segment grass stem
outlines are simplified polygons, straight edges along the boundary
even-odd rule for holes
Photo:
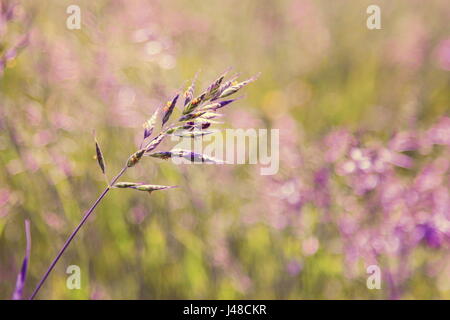
[[[80,222],[68,238],[61,249],[58,254],[52,262],[44,275],[36,287],[29,300],[33,300],[57,263],[78,232],[80,230],[94,210],[101,201],[109,191],[116,181],[124,174],[127,169],[126,165],[111,182],[106,188],[100,195],[91,207],[85,214]]]

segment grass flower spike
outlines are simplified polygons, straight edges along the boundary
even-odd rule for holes
[[[56,264],[73,239],[97,206],[111,189],[131,189],[148,192],[150,194],[155,191],[172,189],[177,186],[170,186],[132,182],[118,182],[128,169],[134,167],[140,162],[144,155],[153,158],[165,159],[174,158],[183,158],[191,162],[200,163],[210,163],[219,164],[224,162],[205,155],[185,150],[178,150],[153,152],[167,136],[174,135],[185,138],[193,138],[213,133],[203,130],[216,123],[213,119],[222,115],[216,112],[221,108],[230,104],[238,99],[215,101],[232,94],[257,78],[255,77],[237,84],[233,85],[231,81],[235,81],[235,77],[222,85],[228,70],[210,84],[204,92],[194,98],[194,92],[196,76],[184,93],[184,104],[183,115],[174,123],[165,126],[169,121],[181,94],[177,94],[162,108],[157,108],[144,124],[143,138],[139,149],[129,156],[124,167],[107,185],[105,189],[84,216],[67,240],[49,267],[29,299],[34,299]],[[94,133],[96,156],[99,166],[104,176],[106,177],[106,161]],[[161,123],[161,131],[148,142],[143,143],[153,134],[160,110],[163,112]],[[26,273],[26,263],[28,257],[24,262]],[[18,280],[18,284],[23,283]]]

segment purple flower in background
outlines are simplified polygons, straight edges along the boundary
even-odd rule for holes
[[[447,39],[440,42],[436,49],[436,58],[438,66],[442,69],[448,71],[450,71],[450,39]]]
[[[315,187],[314,188],[314,200],[317,206],[323,208],[329,208],[331,201],[329,188],[330,170],[327,168],[323,168],[319,170],[314,174],[314,183]]]
[[[442,243],[442,237],[439,231],[429,223],[424,223],[426,224],[419,225],[418,228],[419,232],[421,232],[421,238],[429,247],[433,248],[437,248],[441,247]]]
[[[347,130],[342,129],[334,131],[328,135],[325,139],[326,152],[325,157],[326,161],[330,162],[334,162],[342,157],[348,149],[350,145],[351,145],[355,142],[353,137]]]
[[[396,133],[393,138],[389,141],[388,146],[389,149],[395,151],[400,152],[416,150],[420,147],[419,141],[416,132],[404,131]]]
[[[439,121],[426,132],[426,136],[431,143],[433,144],[437,144],[450,146],[450,117],[442,117]]]
[[[302,264],[295,260],[292,260],[288,262],[286,266],[286,271],[287,271],[289,275],[294,276],[298,275],[301,271],[303,266],[302,265]]]

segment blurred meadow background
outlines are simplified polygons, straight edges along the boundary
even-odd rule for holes
[[[450,197],[449,193],[450,137],[450,7],[447,0],[412,0],[382,1],[244,0],[210,1],[193,0],[1,1],[0,31],[0,299],[10,299],[25,251],[24,219],[31,220],[32,251],[25,293],[27,298],[72,230],[105,186],[95,159],[94,128],[105,156],[110,177],[118,171],[142,138],[142,123],[178,89],[184,90],[199,69],[198,91],[230,66],[245,79],[261,71],[259,79],[244,89],[245,98],[224,109],[225,123],[219,128],[280,128],[280,171],[274,176],[260,176],[259,165],[175,165],[161,160],[145,158],[121,180],[181,186],[177,189],[156,192],[150,196],[131,190],[112,190],[71,244],[37,297],[47,299],[450,299]],[[378,265],[382,272],[382,290],[369,290],[366,285],[368,265]],[[77,264],[81,269],[81,290],[66,289],[66,267]],[[366,26],[368,5],[380,5],[382,30],[369,30]],[[74,3],[81,8],[81,30],[68,30],[66,8]],[[169,140],[159,150],[172,146]]]

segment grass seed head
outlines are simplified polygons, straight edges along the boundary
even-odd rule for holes
[[[205,100],[206,94],[207,93],[203,93],[191,101],[190,102],[185,108],[183,111],[183,114],[187,114],[190,113],[196,108]]]
[[[142,185],[142,183],[126,182],[118,182],[113,185],[114,188],[129,188],[137,186]]]
[[[132,167],[136,165],[139,162],[146,150],[145,148],[140,150],[139,150],[129,157],[129,158],[127,162],[127,167]]]
[[[96,157],[100,168],[103,174],[105,174],[106,168],[106,166],[102,151],[101,150],[97,141],[96,139],[95,143],[96,149]]]
[[[162,121],[162,127],[168,121],[175,107],[180,94],[177,94],[171,101],[167,102],[166,106],[163,108],[164,114]]]
[[[174,188],[178,187],[177,186],[173,186],[155,185],[140,185],[132,188],[138,190],[147,192],[150,194],[154,191],[164,190]]]
[[[244,81],[233,85],[224,90],[220,95],[219,98],[223,98],[231,95],[235,93],[241,89],[243,87],[254,81],[258,78],[259,74],[256,75]]]
[[[146,147],[145,150],[145,152],[149,152],[155,149],[162,141],[167,135],[168,134],[164,131],[163,131],[151,141],[150,142]]]
[[[228,68],[225,72],[218,77],[207,89],[205,93],[206,93],[205,99],[207,100],[213,98],[216,94],[217,93],[224,78],[231,68]]]
[[[156,120],[160,110],[160,108],[157,108],[156,110],[150,118],[145,122],[143,126],[144,128],[144,139],[148,138],[152,133],[154,129],[156,122]]]
[[[184,93],[183,95],[185,100],[184,102],[184,106],[186,106],[193,98],[195,88],[195,84],[198,74],[198,72],[197,72],[194,77],[191,84]]]

